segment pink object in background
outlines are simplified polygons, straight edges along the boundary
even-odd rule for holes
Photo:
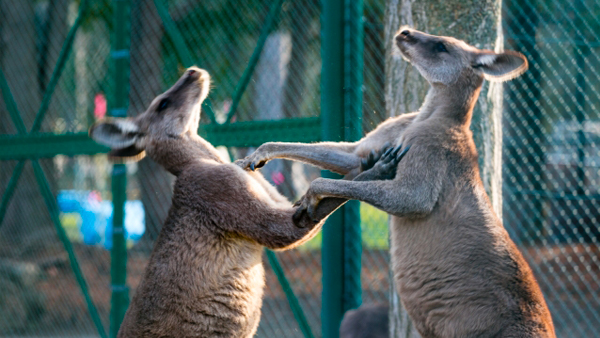
[[[88,201],[91,202],[101,202],[102,200],[101,194],[97,191],[93,190],[95,191],[91,191],[88,195]]]
[[[279,185],[283,183],[285,180],[285,179],[284,175],[280,172],[273,172],[271,176],[272,181],[276,184],[274,185]]]
[[[105,97],[103,93],[98,93],[95,95],[94,102],[94,117],[98,120],[104,118],[106,114],[107,110],[107,102]]]

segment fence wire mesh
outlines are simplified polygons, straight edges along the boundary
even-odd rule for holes
[[[600,60],[598,55],[600,2],[587,0],[559,1],[534,0],[522,1],[504,1],[503,15],[506,48],[520,51],[526,55],[530,63],[530,69],[520,78],[505,85],[503,176],[504,224],[521,247],[541,286],[553,316],[558,336],[581,337],[595,336],[600,326],[600,267],[598,259],[599,207],[600,126],[597,107],[600,102],[598,75]]]
[[[530,69],[524,76],[505,85],[504,125],[504,224],[532,267],[551,309],[559,336],[592,337],[600,327],[600,273],[598,238],[600,162],[600,118],[595,108],[600,105],[599,58],[600,5],[596,1],[504,0],[503,15],[506,48],[523,52],[530,61]],[[160,1],[168,12],[196,64],[208,70],[214,80],[210,98],[217,123],[225,122],[233,104],[238,104],[232,122],[311,117],[320,115],[320,0],[284,1],[239,104],[233,100],[270,12],[273,0]],[[38,186],[32,164],[27,161],[0,228],[0,336],[79,336],[98,335],[94,322]],[[59,207],[61,224],[72,244],[103,326],[108,329],[110,305],[110,229],[107,225],[111,166],[103,155],[39,159]],[[66,37],[82,2],[78,0],[42,0],[34,1],[0,1],[0,63],[27,130],[31,129]],[[52,98],[40,131],[57,134],[86,131],[90,124],[105,115],[112,88],[110,81],[110,34],[113,28],[111,2],[106,0],[91,0]],[[182,69],[174,40],[168,36],[154,0],[131,0],[129,115],[141,114],[153,98],[176,80]],[[128,166],[128,195],[131,224],[143,225],[129,240],[127,282],[133,293],[140,280],[154,242],[170,206],[173,177],[149,159]],[[385,76],[384,1],[364,0],[364,60],[363,133],[369,132],[385,119],[384,86]],[[364,303],[386,302],[389,294],[387,215],[365,204],[360,206],[363,241],[362,287]],[[277,254],[315,336],[321,336],[321,244],[319,236],[301,248]],[[258,337],[302,337],[285,295],[266,259],[267,281]],[[261,172],[285,195],[295,201],[320,174],[316,168],[284,161],[271,161]],[[4,93],[0,105],[0,135],[16,135]],[[0,161],[0,188],[4,196],[18,161]],[[234,159],[250,154],[253,148],[229,148]],[[202,122],[211,122],[205,113]]]

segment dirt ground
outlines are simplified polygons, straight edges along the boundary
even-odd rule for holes
[[[0,323],[0,336],[87,336],[96,334],[96,329],[90,318],[87,306],[73,274],[66,254],[54,254],[37,260],[17,261],[13,260],[0,264]],[[529,261],[542,288],[553,315],[559,336],[580,337],[592,337],[600,327],[600,266],[599,262],[600,248],[595,245],[571,245],[558,247],[531,247],[523,251],[525,258]],[[320,337],[321,259],[319,250],[293,250],[277,254],[289,280],[301,304],[316,337]],[[102,248],[74,245],[81,269],[85,275],[90,294],[107,331],[110,306],[110,253]],[[302,337],[283,292],[265,257],[267,286],[264,299],[262,320],[257,337]],[[386,300],[389,291],[388,270],[389,257],[386,250],[365,250],[363,254],[362,273],[363,303],[369,303]],[[128,282],[131,296],[139,282],[147,261],[148,252],[130,250],[127,264],[128,270]]]

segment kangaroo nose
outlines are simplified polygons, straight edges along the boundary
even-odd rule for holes
[[[200,71],[199,73],[198,69],[193,68],[189,68],[187,71],[188,76],[192,78],[197,79],[200,77]]]
[[[203,69],[194,66],[189,68],[186,71],[187,76],[195,80],[201,80],[199,81],[209,80],[210,78],[208,72]]]
[[[401,30],[400,33],[395,36],[396,43],[414,42],[415,42],[415,37],[417,36],[412,35],[411,30],[406,28]]]

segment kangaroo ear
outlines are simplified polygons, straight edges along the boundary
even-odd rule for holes
[[[125,119],[106,119],[95,123],[89,130],[89,136],[98,143],[105,145],[113,149],[123,149],[134,145],[138,139],[140,134],[137,125],[129,120]]]
[[[134,145],[121,149],[115,149],[109,152],[108,155],[109,159],[114,163],[120,163],[137,162],[145,157],[145,150],[137,148],[134,143]]]
[[[528,63],[526,58],[520,53],[510,51],[506,51],[503,53],[495,53],[491,51],[481,51],[473,56],[472,67],[482,71],[486,80],[497,82],[501,82],[510,80],[519,76],[528,69]]]

